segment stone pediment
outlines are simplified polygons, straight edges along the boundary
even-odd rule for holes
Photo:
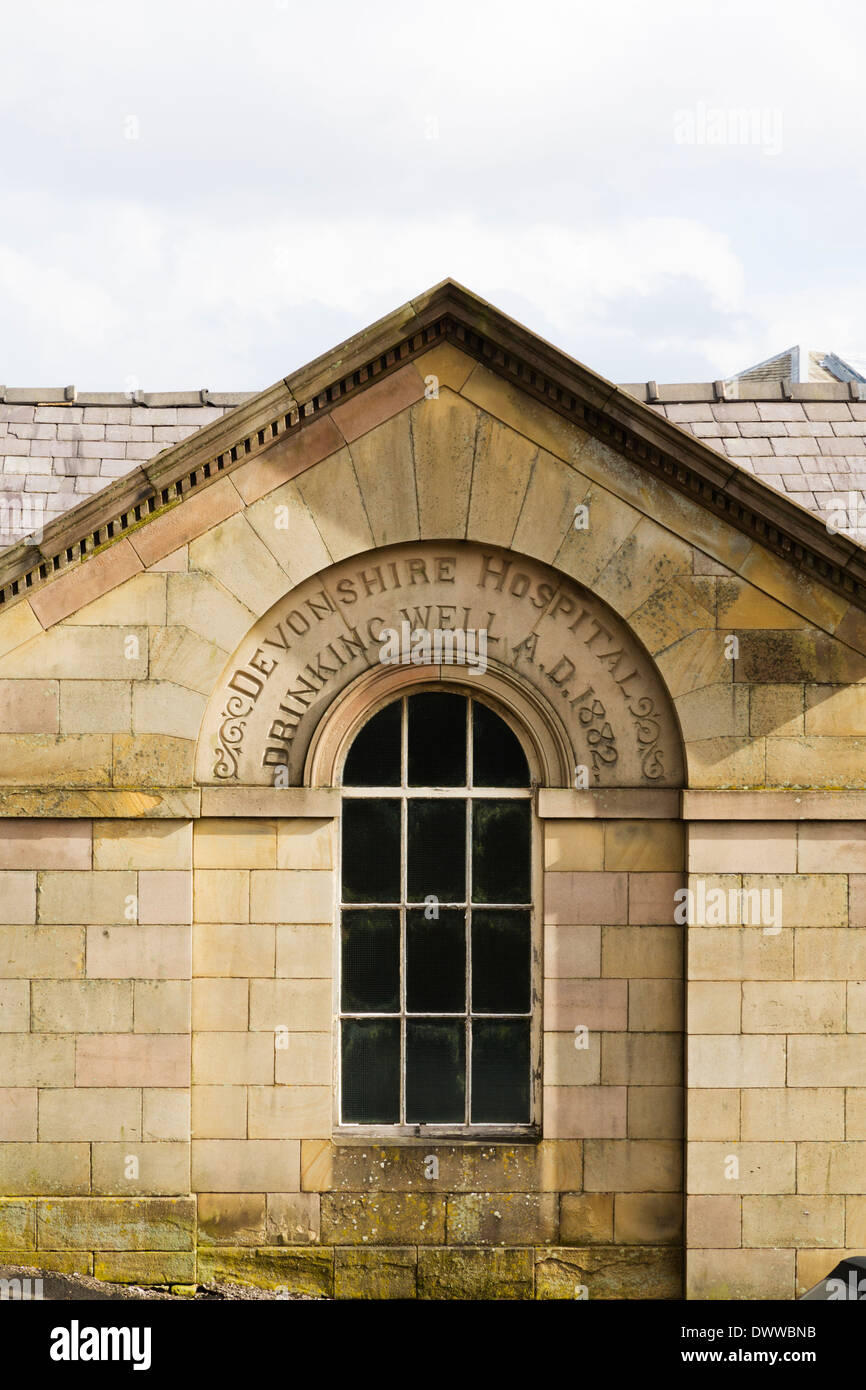
[[[808,580],[815,581],[859,609],[866,607],[866,559],[862,547],[843,535],[831,535],[821,522],[638,401],[451,281],[444,282],[179,444],[172,447],[52,523],[38,545],[18,544],[0,557],[0,611],[51,586],[81,566],[96,566],[81,585],[81,603],[153,563],[159,524],[173,512],[196,504],[207,514],[213,488],[258,460],[261,490],[238,488],[243,501],[264,493],[272,461],[275,483],[285,476],[276,460],[295,440],[314,441],[310,432],[328,433],[328,417],[342,416],[340,440],[351,437],[352,417],[364,411],[368,392],[392,393],[391,411],[401,408],[401,370],[446,344],[502,382],[520,408],[561,421],[565,461],[595,459],[602,473],[613,455],[645,481],[651,506],[654,487],[688,499],[715,520],[745,536]],[[56,608],[47,601],[42,605],[49,623],[75,609],[72,597]],[[197,534],[196,525],[175,524],[177,536]]]

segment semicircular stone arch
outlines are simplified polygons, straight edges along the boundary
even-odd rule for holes
[[[196,760],[196,781],[203,786],[327,785],[333,780],[334,750],[364,709],[414,678],[451,680],[485,689],[534,739],[538,782],[550,786],[667,788],[683,786],[683,754],[678,718],[659,672],[642,643],[603,600],[559,570],[513,551],[469,541],[433,540],[384,547],[332,564],[291,589],[260,617],[235,650],[213,692],[203,719]]]

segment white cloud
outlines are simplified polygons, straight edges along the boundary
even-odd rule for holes
[[[572,344],[632,300],[657,295],[677,279],[700,293],[708,303],[728,313],[743,300],[743,270],[725,238],[692,220],[644,218],[572,231],[548,222],[513,227],[487,223],[470,214],[434,221],[424,218],[344,219],[337,223],[281,219],[239,228],[158,215],[153,209],[106,205],[91,209],[90,221],[100,227],[98,248],[87,249],[87,226],[78,245],[63,233],[68,256],[80,269],[76,277],[52,268],[53,256],[0,251],[0,294],[14,298],[18,316],[28,311],[32,347],[39,346],[44,371],[68,377],[71,365],[84,356],[99,364],[100,385],[116,385],[132,373],[149,389],[164,389],[221,370],[212,324],[221,322],[226,355],[244,375],[243,386],[267,383],[251,381],[259,335],[286,338],[286,354],[277,367],[278,374],[301,364],[305,348],[291,331],[292,314],[302,310],[306,321],[320,308],[360,326],[449,275],[507,309],[516,300],[531,307],[538,320],[555,328],[560,342]]]
[[[611,377],[687,379],[721,374],[808,336],[828,346],[861,341],[866,288],[858,237],[866,215],[866,194],[851,159],[859,132],[864,38],[842,0],[826,0],[818,17],[810,0],[734,0],[721,11],[714,0],[668,0],[660,12],[637,0],[600,7],[542,0],[529,10],[508,0],[439,0],[435,6],[384,0],[370,11],[336,0],[324,11],[289,0],[152,0],[144,10],[103,0],[32,0],[4,15],[5,52],[38,54],[38,84],[30,62],[8,61],[0,96],[4,128],[4,213],[0,231],[0,380],[118,387],[133,374],[148,388],[262,386],[449,274]],[[781,112],[782,152],[771,160],[753,146],[683,146],[674,139],[674,112],[699,105]],[[140,139],[125,140],[124,118],[133,113],[141,122]],[[428,116],[437,118],[437,139],[426,139]]]

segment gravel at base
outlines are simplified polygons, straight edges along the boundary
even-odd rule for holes
[[[253,1300],[264,1301],[326,1301],[306,1295],[234,1284],[214,1283],[198,1286],[195,1295],[172,1294],[170,1290],[153,1289],[131,1285],[106,1283],[85,1275],[50,1272],[27,1266],[0,1266],[0,1279],[8,1280],[13,1279],[23,1280],[41,1278],[43,1282],[42,1295],[43,1301],[140,1301],[167,1300],[179,1302]]]

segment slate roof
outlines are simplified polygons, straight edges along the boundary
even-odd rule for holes
[[[736,399],[718,400],[712,383],[669,385],[628,385],[626,390],[776,490],[825,518],[842,510],[851,511],[851,492],[862,515],[849,518],[851,526],[860,521],[860,543],[866,542],[866,386],[861,400],[851,398],[847,383],[809,384],[807,397],[802,386],[791,386],[792,398],[783,400],[779,381],[745,385],[736,379],[723,384],[728,395],[737,386]],[[224,393],[204,403],[192,404],[198,394],[162,394],[134,405],[119,395],[111,403],[91,404],[83,394],[74,401],[51,398],[56,393],[19,390],[0,403],[0,498],[33,499],[32,515],[44,525],[169,446],[183,440],[250,397],[251,393]],[[0,549],[18,538],[0,531]]]
[[[866,544],[866,401],[818,398],[784,400],[748,399],[748,391],[731,401],[677,401],[674,388],[659,388],[675,395],[663,404],[648,401],[652,409],[679,425],[774,489],[827,520],[845,511],[852,538]]]
[[[866,545],[866,384],[849,364],[836,368],[842,359],[823,354],[822,380],[794,381],[784,374],[747,381],[752,369],[727,381],[660,385],[653,381],[615,388],[449,280],[296,374],[298,381],[338,366],[345,349],[402,323],[401,315],[430,300],[429,313],[452,295],[459,307],[482,326],[478,352],[496,352],[484,339],[495,321],[503,326],[511,352],[536,344],[545,361],[550,354],[594,386],[615,391],[621,401],[631,396],[779,494],[825,520],[832,515],[848,539]],[[120,480],[152,469],[151,460],[202,430],[202,447],[209,449],[216,422],[238,408],[239,431],[255,401],[267,402],[270,392],[89,394],[70,387],[47,390],[0,387],[0,548],[7,558],[32,531],[37,536],[75,506],[106,490],[112,497]],[[796,365],[790,349],[770,361],[779,373],[792,372]],[[96,513],[87,508],[80,523],[85,530]]]

